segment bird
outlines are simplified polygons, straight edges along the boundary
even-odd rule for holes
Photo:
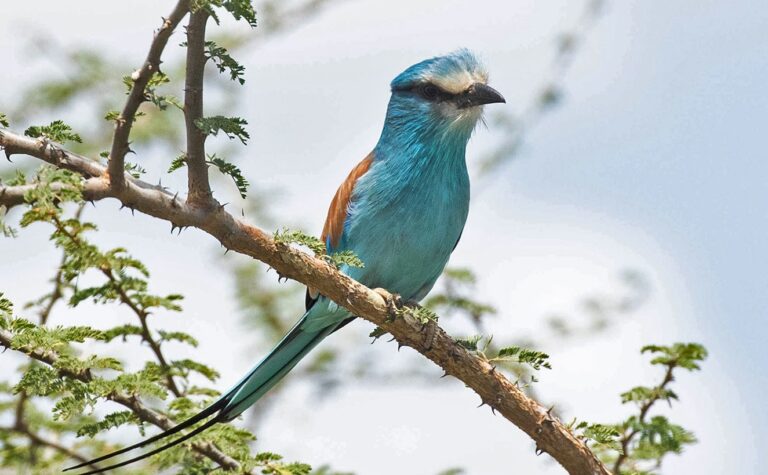
[[[351,251],[363,262],[362,268],[342,264],[340,271],[370,288],[386,289],[404,302],[419,302],[428,294],[443,271],[462,234],[469,211],[470,183],[466,160],[467,143],[482,118],[484,105],[507,102],[500,93],[488,85],[488,73],[476,55],[467,49],[461,49],[413,64],[396,76],[390,85],[391,94],[380,138],[371,152],[351,171],[333,196],[321,236],[328,253]],[[204,424],[160,446],[131,459],[82,474],[98,473],[136,462],[188,440],[215,424],[232,421],[257,401],[288,373],[300,360],[325,338],[353,320],[355,315],[309,287],[306,292],[306,312],[270,353],[229,390],[204,410],[166,431],[135,444],[66,469],[71,470],[98,463],[167,438],[205,420]]]

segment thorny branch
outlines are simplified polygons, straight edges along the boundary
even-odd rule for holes
[[[200,206],[207,207],[211,205],[212,197],[209,181],[205,150],[205,142],[206,136],[195,122],[203,117],[203,91],[204,69],[206,61],[205,50],[205,30],[209,14],[206,10],[201,9],[192,13],[187,28],[187,52],[184,108],[186,128],[187,145],[186,160],[188,171],[188,203]]]
[[[115,197],[126,206],[171,223],[177,227],[195,227],[209,233],[226,248],[260,260],[273,268],[282,276],[296,280],[314,288],[357,315],[377,325],[393,335],[399,344],[413,348],[442,368],[447,373],[462,381],[480,396],[481,400],[525,432],[536,442],[537,450],[551,455],[571,474],[606,474],[610,473],[585,444],[542,406],[525,394],[484,359],[466,350],[433,322],[428,325],[429,331],[425,332],[425,326],[409,318],[391,318],[391,306],[380,293],[372,290],[343,274],[326,262],[284,244],[276,243],[269,234],[231,215],[221,207],[206,209],[189,205],[163,189],[126,176],[124,189],[120,192],[107,188],[102,197]],[[85,176],[94,176],[91,172],[98,170],[96,178],[106,175],[105,167],[57,147],[45,147],[38,141],[0,129],[0,145],[13,152],[30,155],[55,165],[62,163],[72,170],[79,171]]]
[[[169,38],[179,23],[189,11],[189,0],[180,0],[168,18],[164,20],[160,29],[156,31],[145,61],[141,68],[134,72],[131,77],[133,84],[123,109],[115,124],[115,130],[109,157],[108,173],[113,189],[120,190],[124,185],[124,157],[130,150],[129,141],[131,130],[138,108],[146,99],[146,88],[152,76],[160,71],[161,57]]]

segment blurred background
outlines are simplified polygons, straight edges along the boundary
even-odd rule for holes
[[[225,21],[209,30],[247,67],[243,89],[211,73],[205,114],[239,115],[249,121],[250,143],[246,149],[217,137],[207,147],[235,162],[252,185],[249,200],[241,200],[230,179],[216,181],[216,197],[269,232],[285,225],[319,235],[332,194],[350,169],[371,150],[381,129],[392,78],[411,63],[464,46],[481,56],[491,74],[490,84],[507,97],[506,107],[490,109],[469,145],[468,160],[473,178],[473,201],[467,228],[449,265],[472,269],[478,278],[470,295],[497,308],[479,326],[497,338],[529,343],[550,354],[554,370],[541,372],[534,387],[540,400],[556,405],[564,420],[615,421],[628,412],[617,396],[628,387],[655,382],[660,376],[638,352],[643,344],[698,340],[711,351],[701,373],[681,375],[675,388],[682,401],[662,411],[695,433],[700,442],[665,462],[663,473],[760,473],[759,461],[768,450],[768,417],[764,395],[768,388],[768,277],[768,159],[764,142],[768,120],[768,5],[758,1],[487,1],[420,1],[317,0],[308,2],[274,2],[258,6],[260,26],[251,31]],[[363,474],[432,473],[459,466],[469,475],[507,473],[512,461],[516,473],[563,473],[559,466],[535,454],[532,442],[520,431],[479,404],[478,397],[410,351],[381,340],[369,346],[370,323],[358,321],[326,342],[332,362],[318,371],[309,360],[275,394],[245,416],[244,423],[257,429],[257,447],[313,464]],[[121,77],[141,65],[159,18],[171,11],[172,1],[60,2],[7,2],[0,17],[0,110],[9,114],[15,130],[61,118],[83,134],[86,144],[109,143],[111,128],[101,117],[123,101]],[[297,283],[277,284],[275,276],[241,256],[225,255],[208,236],[192,229],[171,237],[167,224],[103,201],[85,211],[101,230],[92,239],[105,246],[123,245],[150,266],[156,291],[185,294],[184,313],[157,317],[165,328],[187,330],[201,341],[194,353],[180,346],[169,351],[189,352],[221,371],[218,389],[229,387],[275,342],[283,328],[300,315],[303,299]],[[0,239],[0,290],[19,304],[38,297],[60,257],[47,242],[50,229],[32,226],[15,239]],[[147,178],[178,189],[184,174],[165,175],[170,160],[181,152],[181,114],[174,111],[136,134],[132,161],[147,169]],[[105,326],[124,318],[124,310],[85,305],[58,313],[57,321]],[[166,51],[165,72],[178,81],[183,35],[177,32]],[[479,325],[449,317],[440,321],[454,334],[472,333]],[[0,174],[39,165],[32,158],[14,157],[14,164],[0,162]],[[3,353],[0,368],[11,371],[19,361]],[[134,440],[136,429],[124,429],[117,439]],[[130,363],[133,354],[115,353]]]

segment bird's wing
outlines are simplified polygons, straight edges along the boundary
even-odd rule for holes
[[[333,252],[340,244],[348,214],[349,206],[352,199],[354,188],[357,182],[370,168],[374,159],[374,153],[371,152],[359,163],[354,167],[339,187],[331,202],[322,232],[321,239],[326,245],[326,249],[328,253]],[[307,311],[317,301],[319,294],[316,290],[308,287],[306,292],[305,303]]]

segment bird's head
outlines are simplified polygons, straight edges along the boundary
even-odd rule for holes
[[[388,114],[388,119],[399,122],[403,120],[422,118],[432,128],[460,129],[471,133],[481,116],[484,105],[494,103],[504,103],[505,99],[499,92],[487,85],[488,75],[481,63],[469,50],[461,49],[448,54],[428,59],[409,67],[395,78],[391,84],[392,97]]]

